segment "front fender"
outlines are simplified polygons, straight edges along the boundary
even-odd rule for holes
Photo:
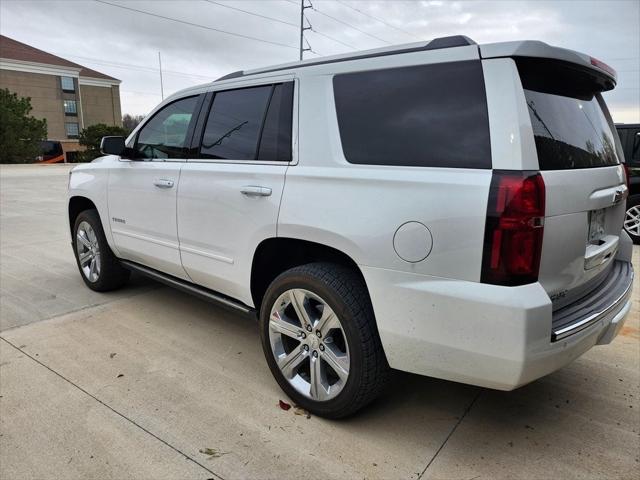
[[[113,239],[109,218],[108,203],[108,181],[109,171],[108,164],[98,162],[89,164],[77,166],[70,173],[68,189],[67,218],[71,201],[75,197],[80,197],[88,199],[95,205],[101,220],[106,239],[110,247],[117,257],[119,255]],[[72,232],[73,225],[69,225],[69,231]]]

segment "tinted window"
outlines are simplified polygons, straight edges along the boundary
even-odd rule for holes
[[[386,165],[475,168],[491,168],[488,116],[482,68],[479,61],[466,61],[337,75],[334,79],[334,92],[343,151],[346,158],[350,163]]]
[[[519,73],[523,84],[527,107],[532,125],[540,169],[545,170],[574,169],[615,165],[619,163],[612,130],[607,117],[606,107],[598,91],[600,87],[587,74],[556,62],[539,62],[524,58],[518,62]]]
[[[255,159],[262,124],[271,94],[272,85],[217,92],[214,98],[205,128],[200,151],[200,156],[204,158],[244,160]]]
[[[631,145],[631,153],[630,157],[631,161],[634,165],[640,164],[640,130],[629,130],[629,142]]]
[[[270,102],[261,137],[259,149],[258,159],[263,160],[291,161],[291,147],[293,100],[293,82],[275,85]]]
[[[186,153],[184,149],[188,130],[198,98],[194,96],[176,101],[165,107],[157,113],[143,126],[139,132],[135,146],[136,156],[140,158],[184,158]]]

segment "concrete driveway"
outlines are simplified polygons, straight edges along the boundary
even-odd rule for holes
[[[254,322],[136,276],[129,287],[117,293],[97,294],[84,287],[74,263],[65,220],[66,166],[1,166],[0,171],[1,204],[0,231],[0,477],[4,479],[47,478],[196,478],[441,478],[637,478],[640,467],[640,289],[636,278],[633,313],[622,333],[611,346],[595,348],[566,368],[513,392],[499,392],[396,372],[391,387],[381,399],[352,419],[336,422],[285,411],[276,406],[284,397],[267,368]],[[634,247],[636,272],[640,250]]]

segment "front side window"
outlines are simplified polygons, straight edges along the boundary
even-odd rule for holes
[[[61,77],[61,87],[63,91],[68,92],[75,92],[75,88],[74,81],[73,77],[68,77],[65,76]]]
[[[140,129],[135,146],[136,158],[184,158],[188,129],[199,97],[195,96],[179,100],[168,105],[158,112]]]
[[[66,134],[68,138],[78,138],[79,134],[79,127],[78,123],[77,123],[67,122],[69,123],[65,123],[65,128]]]
[[[77,105],[75,100],[64,100],[64,111],[66,115],[77,115]]]
[[[475,60],[396,68],[336,75],[333,80],[335,101],[343,152],[348,162],[357,164],[425,167],[492,168],[488,116],[483,74],[480,61]]]

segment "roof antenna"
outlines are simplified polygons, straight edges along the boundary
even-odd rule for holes
[[[158,54],[159,66],[160,82],[161,92],[161,96],[162,100],[164,100],[163,81],[162,71],[161,54],[159,50]]]

